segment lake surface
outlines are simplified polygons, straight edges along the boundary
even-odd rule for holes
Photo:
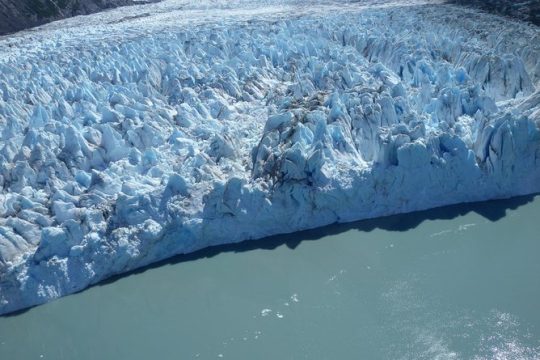
[[[182,257],[30,310],[19,315],[0,318],[0,359],[331,359],[540,359],[540,197],[527,197],[509,200],[451,207],[355,223],[213,249]]]

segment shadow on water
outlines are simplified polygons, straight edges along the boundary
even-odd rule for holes
[[[291,249],[295,249],[302,242],[319,240],[325,237],[342,233],[351,230],[356,230],[362,232],[370,232],[376,229],[381,229],[396,232],[404,232],[415,228],[425,221],[430,220],[450,220],[474,212],[492,222],[497,221],[505,217],[508,210],[513,210],[533,201],[538,194],[534,194],[506,199],[453,205],[410,213],[389,216],[372,219],[362,220],[356,222],[330,225],[324,227],[287,234],[273,236],[253,241],[249,240],[238,243],[213,246],[189,254],[179,255],[121,274],[115,275],[91,286],[102,286],[110,284],[124,278],[166,265],[171,265],[213,257],[222,253],[239,253],[256,250],[272,250],[284,245]],[[0,317],[14,317],[22,314],[32,309],[32,307],[7,314],[0,315]]]
[[[30,307],[21,309],[16,311],[0,315],[0,319],[5,318],[16,317],[25,313],[40,305],[35,305]]]
[[[100,286],[112,283],[122,278],[166,265],[172,265],[185,262],[194,261],[205,258],[211,258],[222,253],[239,253],[256,250],[272,250],[283,245],[294,250],[301,242],[318,240],[328,236],[335,235],[351,230],[356,230],[362,232],[370,232],[376,229],[399,232],[404,232],[415,228],[425,221],[430,220],[449,220],[474,212],[492,222],[497,221],[505,217],[508,210],[514,210],[532,201],[537,194],[529,195],[500,200],[493,200],[482,202],[453,205],[410,213],[389,216],[378,218],[357,221],[352,223],[334,224],[319,228],[287,234],[277,235],[257,240],[249,240],[238,243],[213,246],[188,254],[178,255],[128,272],[113,276],[98,283],[93,286]]]

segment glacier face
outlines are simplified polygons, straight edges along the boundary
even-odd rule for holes
[[[213,245],[251,239],[330,224],[459,203],[540,192],[540,32],[537,27],[433,1],[394,2],[378,0],[363,2],[282,1],[186,2],[171,0],[157,4],[140,6],[48,24],[37,31],[0,38],[0,185],[0,313],[9,312],[80,290],[107,277],[175,255]]]

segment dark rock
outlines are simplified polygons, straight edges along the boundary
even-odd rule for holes
[[[120,6],[139,4],[144,2],[132,0],[0,0],[0,35],[14,32],[40,25],[53,21],[74,16],[88,14]],[[155,2],[158,0],[150,0],[145,2]]]
[[[479,8],[488,12],[510,17],[530,22],[540,27],[540,0],[471,0],[450,0],[449,2],[461,5]]]

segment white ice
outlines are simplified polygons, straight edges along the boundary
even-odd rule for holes
[[[458,203],[540,192],[540,30],[530,25],[433,1],[396,2],[377,0],[358,2],[300,1],[239,1],[230,2],[169,0],[158,4],[135,6],[62,21],[0,39],[0,313],[9,312],[77,291],[106,278],[174,255],[212,246],[325,225]]]

